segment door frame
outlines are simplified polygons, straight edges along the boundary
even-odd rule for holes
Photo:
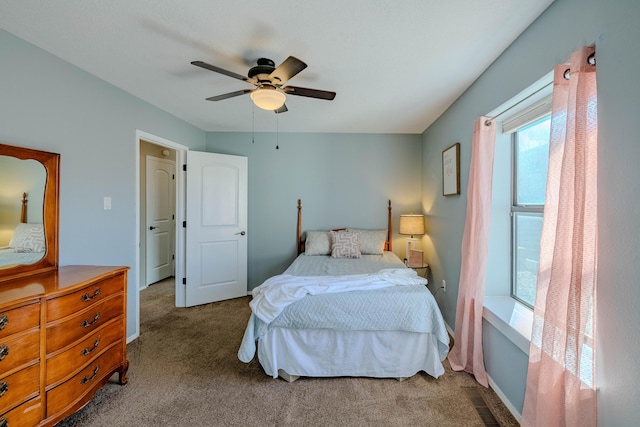
[[[173,149],[176,153],[176,187],[175,196],[176,200],[175,243],[176,266],[175,271],[175,299],[176,307],[184,307],[186,298],[181,278],[184,277],[185,265],[185,253],[186,235],[185,230],[181,225],[186,219],[185,201],[186,193],[186,178],[181,165],[186,164],[186,153],[189,147],[143,131],[136,129],[135,142],[135,190],[136,238],[138,242],[135,249],[135,271],[138,276],[133,278],[137,291],[135,296],[136,304],[135,312],[136,320],[136,334],[127,341],[135,339],[139,336],[140,324],[140,291],[145,288],[141,285],[140,277],[141,273],[140,246],[140,205],[141,201],[140,186],[140,141],[143,140],[153,144]]]

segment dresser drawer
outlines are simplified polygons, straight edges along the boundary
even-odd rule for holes
[[[28,399],[36,396],[39,391],[39,375],[40,365],[36,364],[11,375],[0,380],[0,414]]]
[[[0,339],[0,379],[6,372],[30,362],[39,360],[40,338],[40,332],[39,328],[33,328],[30,332],[26,333],[13,335],[4,339]]]
[[[75,292],[66,295],[51,299],[47,301],[47,321],[53,321],[64,317],[82,310],[114,294],[124,292],[125,275],[117,275],[87,286]]]
[[[68,316],[65,321],[47,325],[46,337],[46,350],[47,354],[58,350],[77,341],[111,320],[124,315],[123,294],[118,294],[102,300],[94,304],[88,309],[82,311],[73,316]]]
[[[123,357],[123,349],[119,346],[115,346],[109,351],[104,353],[77,374],[62,384],[48,391],[46,401],[47,417],[60,412],[70,405],[78,400],[89,391],[93,389],[95,385],[104,382],[105,376],[111,376],[114,369],[121,364]]]
[[[89,363],[99,355],[103,351],[115,342],[123,340],[124,321],[122,318],[110,322],[81,341],[63,352],[47,359],[46,366],[46,387],[63,379],[77,369]]]
[[[0,311],[0,339],[1,339],[15,333],[19,332],[38,326],[40,322],[40,303],[34,303],[28,305],[5,311]]]
[[[5,425],[8,427],[16,426],[25,427],[31,427],[39,425],[42,413],[42,404],[39,396],[24,403],[10,411],[0,416],[0,426]]]

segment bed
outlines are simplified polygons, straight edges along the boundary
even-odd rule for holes
[[[28,200],[27,193],[23,193],[20,217],[20,221],[15,228],[8,246],[0,246],[0,267],[8,267],[23,264],[32,264],[40,260],[44,256],[45,250],[45,244],[43,224],[27,223],[27,206]]]
[[[386,230],[337,229],[333,230],[307,231],[303,238],[301,222],[301,204],[298,200],[298,256],[282,274],[270,278],[252,291],[251,315],[237,356],[247,364],[257,353],[259,362],[267,375],[293,381],[300,377],[334,377],[347,376],[404,379],[422,371],[436,378],[445,373],[442,364],[449,350],[449,337],[441,314],[433,296],[426,286],[427,281],[408,268],[391,250],[391,204],[389,200]],[[359,244],[360,255],[351,257],[334,257],[335,245],[340,246],[340,239],[334,240],[338,235],[347,235]]]

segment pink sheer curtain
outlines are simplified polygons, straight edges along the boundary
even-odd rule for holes
[[[479,383],[488,388],[488,380],[484,365],[482,345],[482,320],[489,228],[491,212],[492,184],[496,126],[493,121],[489,122],[487,117],[479,117],[475,122],[472,146],[472,154],[469,177],[466,218],[462,244],[462,260],[458,293],[454,345],[448,356],[451,367],[457,371],[463,370],[473,374]]]
[[[555,69],[548,178],[541,243],[541,251],[525,399],[522,420],[523,426],[595,426],[597,422],[595,380],[595,322],[597,255],[597,104],[595,63],[590,66],[588,58],[595,53],[595,49],[586,47],[572,54],[570,65],[558,65]],[[566,69],[570,69],[570,79],[565,78]]]

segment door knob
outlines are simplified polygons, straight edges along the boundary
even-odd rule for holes
[[[239,235],[243,236],[247,233],[244,231],[242,231],[238,233],[234,233],[237,235],[239,234]]]
[[[150,225],[149,230],[153,230],[159,227],[154,226],[151,226]]]

